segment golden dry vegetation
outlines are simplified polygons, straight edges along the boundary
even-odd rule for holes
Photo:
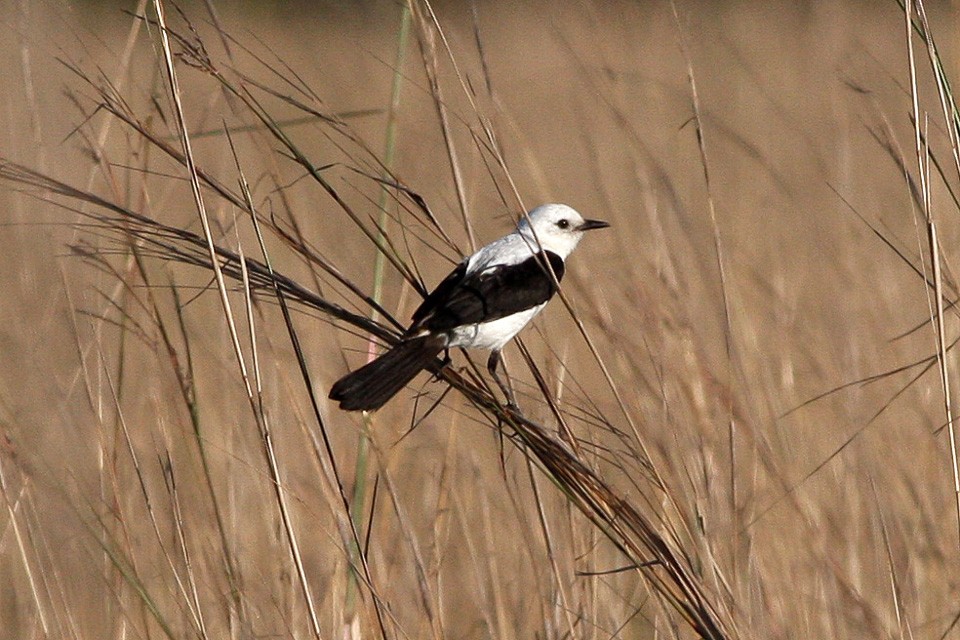
[[[926,222],[904,175],[919,184],[905,19],[897,3],[711,3],[665,2],[415,4],[405,24],[403,3],[215,3],[218,29],[205,2],[167,7],[183,109],[199,169],[237,195],[239,172],[224,129],[228,127],[276,268],[329,301],[368,317],[371,309],[344,281],[369,294],[382,288],[382,307],[402,322],[420,297],[389,260],[377,279],[376,221],[381,220],[395,256],[433,286],[463,253],[507,231],[523,207],[559,200],[614,226],[587,238],[568,266],[563,293],[521,338],[577,445],[570,447],[666,540],[722,628],[714,638],[958,638],[958,527],[950,443],[932,314],[936,307]],[[159,30],[128,12],[156,17],[152,4],[21,2],[0,3],[4,177],[0,198],[0,637],[5,638],[688,638],[697,635],[671,600],[663,563],[639,567],[605,535],[617,522],[589,513],[502,416],[425,375],[368,422],[325,401],[331,382],[366,359],[371,337],[291,299],[292,322],[320,408],[317,420],[275,295],[262,288],[251,307],[257,349],[252,348],[243,285],[226,282],[250,384],[256,352],[264,398],[251,404],[210,270],[175,263],[173,247],[123,236],[124,219],[90,201],[92,196],[202,236],[188,170],[161,148],[181,149]],[[926,49],[914,33],[919,110],[942,176],[932,169],[931,204],[939,232],[946,302],[956,298],[952,278],[960,231],[950,192],[959,181]],[[203,193],[215,243],[262,261],[250,216],[207,184]],[[526,417],[552,434],[560,424],[516,345],[505,354]],[[949,78],[955,78],[952,7],[934,7],[928,17]],[[79,198],[24,184],[11,162],[76,187]],[[437,219],[434,225],[396,182],[422,197]],[[948,305],[944,340],[956,340],[958,325]],[[305,246],[344,277],[304,259]],[[368,566],[353,574],[358,537]],[[269,427],[275,466],[267,464],[264,424]],[[452,365],[468,372],[467,355],[457,353]],[[254,109],[279,127],[272,135]],[[303,155],[298,163],[277,132]]]

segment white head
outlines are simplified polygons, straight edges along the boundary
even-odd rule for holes
[[[533,209],[519,221],[517,230],[530,244],[535,251],[538,247],[556,254],[564,260],[574,249],[588,230],[608,227],[610,225],[604,221],[584,219],[574,208],[561,204],[546,204]]]

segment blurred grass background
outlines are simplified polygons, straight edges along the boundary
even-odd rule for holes
[[[924,232],[891,145],[915,168],[904,19],[897,3],[678,3],[687,61],[668,2],[433,4],[461,76],[474,93],[475,109],[440,44],[439,77],[462,173],[468,223],[479,245],[508,231],[518,211],[503,175],[477,146],[479,112],[495,133],[524,206],[558,200],[615,225],[612,233],[588,238],[568,267],[564,289],[611,372],[650,454],[693,532],[687,550],[716,598],[731,610],[743,638],[958,637],[958,544],[950,458],[937,371],[914,368],[846,389],[787,413],[825,391],[931,357],[937,344],[929,316],[924,282],[854,214],[855,210],[919,264]],[[67,250],[78,241],[100,246],[96,230],[73,227],[76,215],[7,189],[0,190],[0,460],[5,502],[0,528],[0,637],[308,637],[310,625],[271,496],[270,482],[216,296],[206,274],[160,264],[149,266],[158,307],[173,327],[178,321],[171,284],[178,286],[184,330],[174,341],[192,360],[202,440],[239,583],[234,601],[191,419],[156,328],[136,301],[146,295],[124,256],[110,256],[131,289]],[[365,473],[378,487],[369,527],[371,578],[386,608],[389,637],[688,637],[635,575],[618,552],[454,393],[410,433],[415,395],[408,390],[366,424],[328,404],[321,407],[345,480],[352,478],[359,431],[370,429],[374,461]],[[90,107],[95,92],[57,59],[109,80],[138,113],[168,102],[156,35],[131,17],[129,3],[0,3],[1,155],[83,188],[114,196],[168,224],[198,229],[186,174]],[[253,3],[215,4],[238,68],[279,85],[252,57],[280,60],[382,158],[402,15],[398,3]],[[276,308],[265,304],[257,313],[268,406],[323,638],[379,635],[368,591],[352,599],[341,507],[328,485],[293,356]],[[259,209],[295,218],[308,241],[353,281],[372,290],[375,249],[321,190],[253,134],[235,137]],[[651,499],[604,454],[629,427],[570,315],[555,301],[523,338],[562,404],[606,416],[612,427],[586,416],[573,425],[577,436],[597,446],[595,462],[635,501]],[[406,44],[395,129],[394,173],[425,199],[462,251],[470,248],[415,24]],[[180,79],[199,164],[232,185],[237,179],[221,123],[242,124],[231,101],[209,79],[183,65]],[[360,152],[276,99],[270,112],[318,166],[329,164],[332,183],[365,215],[376,217],[379,187],[352,172]],[[295,317],[318,394],[364,358],[367,343],[302,313]],[[942,182],[933,190],[945,260],[954,258],[960,227]],[[949,76],[954,77],[955,7],[929,7]],[[407,319],[418,296],[388,267],[383,282],[384,308]],[[934,153],[950,159],[928,66],[919,64]],[[458,254],[412,243],[427,286],[436,285]],[[182,5],[211,53],[228,57],[203,2]],[[687,76],[688,61],[696,76],[711,183],[706,189]],[[209,205],[224,243],[235,247],[234,210],[220,202]],[[313,287],[311,271],[276,245],[271,256],[282,270]],[[724,251],[727,321],[708,203],[712,197]],[[519,387],[530,393],[532,380],[513,346],[506,359]],[[195,589],[186,597],[174,577],[189,573],[180,549],[187,548]],[[553,420],[542,402],[520,403],[545,423]],[[172,122],[156,117],[153,126],[177,143]],[[416,385],[435,398],[444,386],[420,379]],[[256,247],[247,229],[240,234],[247,254]],[[202,634],[190,607],[205,613]]]

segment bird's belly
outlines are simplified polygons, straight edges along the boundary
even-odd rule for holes
[[[528,324],[530,320],[540,312],[545,305],[542,304],[494,321],[462,326],[453,330],[449,347],[466,347],[496,350],[501,348]]]

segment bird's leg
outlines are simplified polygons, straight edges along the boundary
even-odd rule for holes
[[[493,350],[488,360],[487,365],[488,371],[496,382],[506,397],[508,402],[508,407],[514,408],[518,408],[516,401],[511,388],[506,385],[497,374],[497,368],[500,361],[500,350]]]
[[[433,381],[439,381],[441,378],[442,370],[448,366],[452,361],[449,351],[449,347],[445,347],[443,350],[443,356],[442,363],[436,371],[433,376]]]

